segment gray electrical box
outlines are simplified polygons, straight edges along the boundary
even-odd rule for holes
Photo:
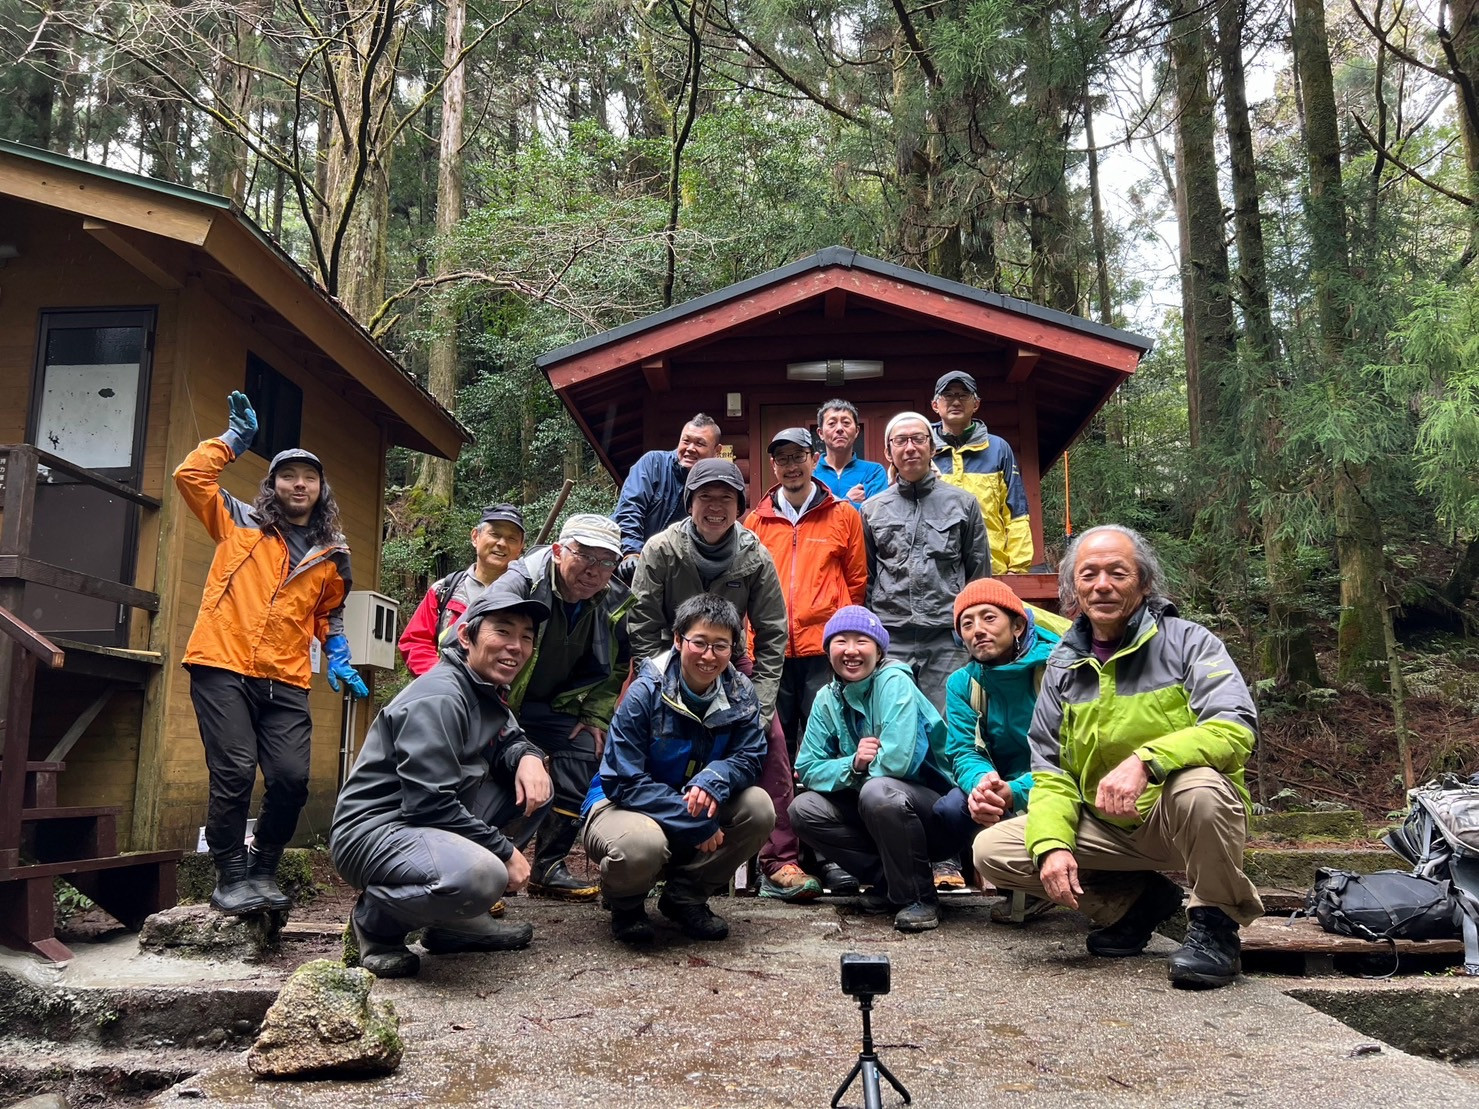
[[[393,599],[373,591],[357,590],[350,593],[346,599],[343,610],[345,633],[349,646],[353,664],[357,667],[371,667],[389,670],[394,669],[398,634],[398,605]]]

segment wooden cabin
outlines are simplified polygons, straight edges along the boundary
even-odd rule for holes
[[[857,405],[863,422],[858,451],[867,459],[883,460],[883,430],[890,416],[907,409],[930,415],[934,383],[946,369],[970,371],[978,383],[981,404],[976,416],[1014,448],[1029,502],[1036,564],[1044,563],[1040,480],[1150,349],[1150,340],[1088,320],[871,258],[842,247],[831,247],[807,258],[548,353],[538,363],[600,458],[619,483],[642,452],[675,447],[683,423],[700,410],[718,419],[726,445],[750,483],[751,502],[773,483],[765,448],[774,432],[788,426],[816,426],[817,405],[837,395]],[[1026,599],[1055,602],[1057,585],[1048,573],[1005,578]]]
[[[0,141],[0,462],[5,474],[0,524],[0,700],[6,728],[0,783],[0,942],[63,958],[66,950],[49,937],[51,875],[64,875],[123,918],[138,916],[144,901],[173,901],[173,861],[195,847],[206,810],[207,774],[181,659],[197,613],[214,544],[174,490],[170,472],[199,441],[226,429],[227,393],[240,388],[252,397],[262,425],[253,448],[226,469],[222,486],[250,503],[274,451],[298,444],[319,454],[341,507],[358,590],[378,584],[387,449],[395,444],[453,459],[469,435],[307,273],[224,198]],[[357,744],[372,715],[362,706],[353,714],[319,675],[311,696],[314,731],[311,796],[299,827],[300,841],[328,834],[347,717]],[[159,865],[106,862],[120,851],[150,852]],[[129,901],[119,890],[142,885],[154,893]]]

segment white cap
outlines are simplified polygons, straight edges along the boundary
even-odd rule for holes
[[[621,533],[619,525],[611,518],[591,513],[579,513],[571,516],[564,522],[557,540],[562,544],[573,542],[585,547],[603,549],[621,555]]]

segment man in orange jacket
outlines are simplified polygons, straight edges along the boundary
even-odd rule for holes
[[[861,517],[847,502],[837,499],[814,474],[819,455],[808,428],[798,427],[783,429],[772,438],[768,449],[776,483],[742,521],[769,551],[776,566],[786,602],[789,634],[775,709],[793,762],[817,693],[831,680],[832,671],[822,642],[826,621],[840,608],[862,603],[867,591],[867,567]],[[762,878],[760,896],[794,900],[819,893],[816,881],[792,866]],[[849,881],[842,872],[828,869],[832,888]],[[772,835],[794,835],[778,813],[777,829]]]
[[[292,907],[275,880],[280,855],[294,834],[307,794],[312,723],[309,711],[310,640],[323,642],[330,686],[337,692],[342,684],[356,698],[369,692],[352,665],[342,619],[343,602],[351,587],[349,551],[339,527],[339,510],[318,458],[304,449],[286,449],[274,457],[251,505],[220,489],[219,473],[251,445],[258,422],[247,395],[234,391],[229,398],[229,430],[202,442],[173,473],[178,490],[217,545],[184,659],[210,776],[206,837],[219,877],[210,902],[220,912],[237,915]],[[248,809],[259,764],[266,787],[250,856],[244,844]]]

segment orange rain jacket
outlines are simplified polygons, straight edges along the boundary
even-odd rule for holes
[[[204,665],[303,688],[311,687],[309,640],[324,640],[343,631],[342,606],[351,585],[349,550],[341,535],[335,543],[314,548],[295,566],[291,564],[286,541],[273,531],[265,530],[252,507],[219,488],[218,475],[235,456],[224,438],[204,440],[174,472],[175,485],[216,544],[199,611],[182,663]]]
[[[787,657],[823,656],[823,633],[826,622],[840,607],[865,604],[867,584],[867,561],[860,514],[848,502],[837,499],[822,482],[812,479],[823,495],[808,506],[795,526],[776,509],[774,499],[780,484],[774,485],[744,519],[742,524],[756,535],[773,557],[784,594],[788,619]]]

